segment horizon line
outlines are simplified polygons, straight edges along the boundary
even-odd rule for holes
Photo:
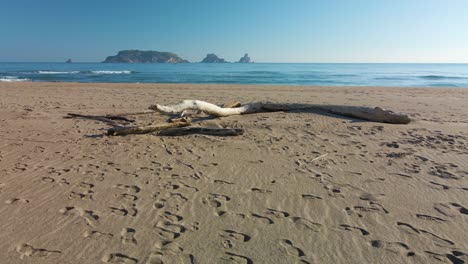
[[[468,62],[261,62],[243,63],[235,62],[213,63],[194,62],[176,63],[104,63],[101,61],[82,61],[67,63],[64,61],[0,61],[0,63],[53,63],[74,64],[97,63],[108,64],[112,65],[113,64],[222,64],[281,64],[468,64]]]

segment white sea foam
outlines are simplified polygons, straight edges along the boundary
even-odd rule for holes
[[[117,71],[101,70],[99,71],[91,71],[91,73],[96,74],[131,74],[132,72],[127,70]]]
[[[30,79],[24,78],[20,78],[13,76],[3,76],[1,77],[0,78],[0,82],[21,82],[30,81]]]
[[[36,73],[41,74],[76,74],[80,72],[78,71],[39,71]]]

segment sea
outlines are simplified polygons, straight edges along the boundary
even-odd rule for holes
[[[378,86],[401,87],[461,87],[468,88],[468,64],[378,64],[320,63],[253,63],[247,64],[231,63],[215,64],[197,63],[175,64],[116,64],[94,63],[16,63],[0,63],[0,82],[74,82],[139,83],[203,83],[228,84],[299,85],[336,86]]]

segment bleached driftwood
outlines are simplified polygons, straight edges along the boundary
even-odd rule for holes
[[[406,114],[398,113],[378,107],[373,108],[368,107],[333,105],[301,104],[286,104],[264,103],[252,103],[233,108],[224,108],[207,102],[196,100],[185,100],[177,105],[168,106],[158,105],[151,105],[149,109],[167,114],[180,114],[187,110],[195,110],[202,111],[211,115],[221,117],[226,116],[247,114],[272,111],[279,111],[316,110],[343,116],[352,117],[371,121],[398,124],[408,124],[411,120]]]
[[[149,106],[149,109],[167,114],[178,114],[182,113],[187,110],[195,110],[202,111],[208,114],[221,117],[224,116],[238,115],[258,112],[262,110],[262,103],[257,103],[247,104],[239,107],[233,108],[226,108],[220,107],[216,105],[202,101],[196,100],[184,100],[183,102],[177,105],[169,106],[158,105],[158,104]]]
[[[377,122],[396,124],[407,124],[411,122],[411,119],[407,115],[403,113],[399,113],[384,109],[380,107],[376,107],[352,106],[336,105],[298,104],[279,104],[267,103],[262,106],[265,110],[274,111],[286,111],[303,110],[322,111],[333,114],[348,117],[356,118],[370,121]]]
[[[189,120],[185,119],[184,120],[180,120],[175,122],[169,123],[158,124],[146,126],[123,127],[115,127],[108,129],[108,130],[107,134],[111,136],[119,136],[131,134],[142,134],[154,132],[159,131],[166,129],[180,127],[188,126],[192,123]]]
[[[165,130],[158,132],[159,137],[160,136],[181,136],[193,134],[197,134],[217,136],[235,136],[242,135],[245,131],[242,129],[226,128],[215,128],[193,127],[181,127],[179,128],[173,128]]]

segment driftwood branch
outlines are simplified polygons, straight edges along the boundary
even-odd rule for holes
[[[202,111],[208,114],[221,117],[224,116],[238,115],[258,112],[262,110],[262,103],[257,103],[247,104],[239,107],[233,108],[225,108],[209,103],[203,101],[195,100],[184,100],[183,102],[177,105],[169,106],[158,105],[158,104],[149,106],[149,109],[163,113],[168,114],[178,114],[182,113],[187,110],[195,110]]]
[[[399,124],[407,124],[411,122],[411,119],[406,114],[394,112],[390,110],[386,110],[379,107],[375,107],[351,106],[335,105],[299,104],[279,104],[267,103],[262,105],[263,109],[270,111],[284,111],[305,110],[322,111],[333,114],[348,117],[356,118],[370,121],[386,123]]]
[[[122,121],[130,123],[134,123],[134,120],[126,118],[126,117],[119,115],[101,115],[103,116],[95,115],[87,115],[79,114],[69,113],[63,118],[73,118],[86,119],[104,122],[110,125],[116,126],[120,125],[115,122],[116,121]]]
[[[193,134],[197,134],[217,136],[235,136],[242,135],[245,131],[242,129],[220,128],[215,128],[193,127],[182,127],[180,128],[173,128],[165,130],[158,132],[159,137],[160,136],[181,136]]]
[[[189,120],[185,119],[181,120],[179,120],[175,122],[169,123],[158,124],[146,126],[123,127],[115,127],[108,129],[108,130],[107,134],[111,136],[119,136],[131,134],[142,134],[160,131],[166,129],[180,127],[188,126],[192,123]]]
[[[300,110],[317,111],[322,111],[338,115],[372,121],[397,124],[408,124],[411,120],[406,114],[398,113],[378,107],[373,108],[368,107],[333,105],[301,104],[286,104],[264,103],[252,103],[233,108],[224,108],[207,102],[196,100],[184,100],[183,102],[177,105],[168,106],[158,105],[151,105],[149,109],[167,114],[179,114],[189,110],[195,110],[202,111],[208,114],[219,117],[235,115],[239,115],[272,111],[295,111]]]

